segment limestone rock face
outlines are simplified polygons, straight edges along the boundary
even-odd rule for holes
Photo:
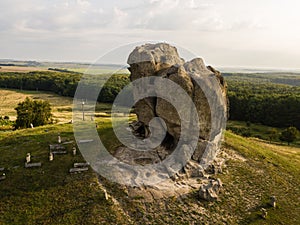
[[[127,63],[130,65],[144,63],[149,66],[147,70],[145,72],[153,71],[157,71],[162,69],[165,68],[169,68],[171,64],[172,65],[182,65],[185,61],[179,57],[178,53],[176,48],[165,43],[159,43],[157,44],[146,44],[142,46],[136,47],[133,51],[129,56]],[[146,72],[145,75],[147,75]]]
[[[157,44],[146,44],[135,48],[129,56],[128,61],[131,81],[145,77],[159,77],[171,80],[184,90],[187,95],[192,99],[198,115],[199,125],[199,138],[197,147],[192,156],[191,159],[197,162],[201,161],[208,148],[212,149],[213,153],[217,151],[218,146],[215,140],[219,139],[222,131],[222,127],[218,119],[223,119],[225,113],[218,115],[218,111],[227,112],[226,89],[226,84],[220,72],[210,66],[206,66],[201,58],[196,58],[186,63],[179,55],[176,48],[166,43],[159,43]],[[146,139],[150,135],[149,126],[150,121],[155,117],[159,117],[163,119],[165,123],[169,142],[167,146],[175,146],[180,138],[182,125],[193,127],[196,124],[192,124],[188,121],[182,121],[179,117],[178,111],[171,103],[160,97],[150,97],[139,100],[135,105],[135,112],[137,115],[139,123],[141,123],[146,131],[141,131]],[[168,95],[175,98],[180,101],[180,96],[178,96],[178,89],[167,90]],[[141,87],[133,86],[133,97],[138,100],[138,91],[148,91],[139,89]],[[165,89],[164,85],[154,80],[152,85],[154,85],[159,89]],[[222,91],[216,95],[213,79],[217,80],[217,88]],[[192,112],[188,105],[183,112],[187,115]],[[186,102],[180,102],[184,107]],[[167,149],[168,152],[173,149]],[[216,120],[219,115],[221,117]],[[190,174],[195,174],[191,171]]]
[[[131,73],[131,81],[135,80],[142,77],[157,76],[166,76],[168,72],[172,72],[172,70],[177,70],[179,65],[183,65],[184,61],[179,56],[176,48],[164,43],[158,44],[148,44],[135,48],[131,54],[129,55],[127,63],[131,66],[129,69]],[[150,97],[149,98],[141,100],[137,103],[135,109],[138,116],[138,119],[146,124],[148,124],[155,115],[156,107],[155,99]],[[159,72],[161,73],[160,75],[156,74]],[[172,68],[170,67],[175,66]]]

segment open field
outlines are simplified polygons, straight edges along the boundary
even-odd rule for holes
[[[0,72],[24,72],[22,73],[26,72],[39,71],[48,71],[48,68],[40,67],[35,67],[19,66],[0,66]]]
[[[129,71],[127,69],[123,68],[113,68],[97,67],[93,68],[95,67],[90,68],[90,70],[87,66],[86,68],[65,68],[68,69],[70,71],[81,73],[88,74],[96,75],[103,74],[129,74]]]
[[[55,122],[61,123],[65,123],[69,122],[72,118],[72,110],[73,98],[60,96],[51,92],[29,91],[9,89],[0,89],[0,116],[9,116],[11,120],[16,120],[16,110],[13,108],[17,107],[18,103],[24,101],[27,96],[35,100],[47,100],[50,102]],[[111,104],[101,103],[97,103],[96,108],[96,115],[103,116],[111,116],[109,115]]]
[[[51,93],[42,92],[36,91],[28,91],[14,90],[0,89],[0,100],[1,104],[0,115],[5,117],[5,115],[9,116],[11,120],[16,120],[16,112],[13,108],[17,107],[18,103],[24,101],[27,96],[35,100],[48,100],[52,107],[52,112],[56,121],[61,122],[67,122],[71,120],[72,116],[72,112],[71,107],[72,107],[73,99],[72,98],[64,97]]]
[[[274,144],[278,144],[282,145],[287,143],[282,143],[279,139],[280,133],[284,130],[283,128],[279,128],[267,126],[259,124],[249,123],[242,121],[233,121],[229,120],[228,122],[227,120],[227,130],[230,130],[243,136],[241,132],[240,133],[237,131],[246,131],[248,137],[254,137],[265,140]],[[270,140],[270,132],[274,131],[278,132],[277,133],[275,140]],[[300,137],[298,137],[298,139],[294,141],[291,145],[295,145],[300,148]]]
[[[0,66],[0,72],[21,72],[46,71],[54,71],[52,70],[48,70],[48,68],[53,68],[71,71],[80,73],[95,74],[114,74],[116,73],[129,74],[129,72],[126,66],[118,65],[98,65],[79,63],[58,63],[52,62],[54,63],[48,62],[39,63],[38,62],[39,66],[27,66],[25,62],[19,65],[18,64],[18,63],[13,62],[9,62],[16,65],[12,66]]]

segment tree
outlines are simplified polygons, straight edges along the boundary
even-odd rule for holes
[[[277,130],[274,128],[272,128],[268,133],[268,135],[270,143],[272,142],[270,141],[274,141],[277,140],[279,135]]]
[[[19,103],[17,107],[15,109],[17,112],[17,118],[15,126],[16,129],[21,128],[27,128],[31,126],[31,124],[35,126],[39,126],[47,124],[52,123],[52,119],[51,108],[50,103],[47,101],[38,101],[34,100],[34,101],[27,97],[24,101]]]
[[[281,141],[285,141],[289,144],[288,145],[296,139],[299,131],[298,132],[297,128],[293,127],[290,127],[286,129],[281,133],[280,138]]]

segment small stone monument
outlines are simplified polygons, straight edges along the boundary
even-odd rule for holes
[[[30,122],[30,127],[33,128],[34,128],[33,124],[31,123]]]
[[[265,208],[261,208],[261,211],[262,215],[261,213],[262,218],[266,219],[267,218],[267,214],[268,214],[266,209]]]
[[[26,163],[30,163],[31,159],[31,157],[30,153],[27,153],[26,159]]]
[[[61,138],[59,134],[58,136],[58,142],[60,145],[61,142]]]
[[[274,208],[276,208],[276,197],[275,196],[271,196],[270,199],[270,205]]]
[[[75,145],[72,149],[73,154],[75,157],[76,153],[76,149]]]
[[[6,174],[4,172],[0,177],[0,181],[3,180],[7,179],[6,178]]]
[[[50,152],[49,157],[49,161],[53,161],[53,154],[54,153]]]
[[[105,199],[108,200],[108,195],[106,190],[104,188]]]

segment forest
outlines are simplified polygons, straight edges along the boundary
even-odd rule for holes
[[[50,91],[63,96],[74,97],[78,83],[84,74],[79,73],[67,71],[68,72],[51,72],[54,70],[50,71],[39,71],[26,73],[4,72],[0,73],[0,88],[7,88],[25,90]],[[127,74],[115,74],[108,79],[107,80],[107,76],[103,75],[102,76],[86,75],[85,76],[84,84],[89,85],[89,88],[97,88],[105,82],[105,85],[102,87],[101,92],[98,97],[98,102],[112,103],[115,98],[122,88],[129,83],[129,78]]]
[[[300,74],[289,74],[279,73],[271,74],[249,74],[223,73],[224,77],[228,84],[228,96],[230,104],[229,115],[229,120],[235,120],[256,123],[276,127],[285,127],[294,126],[300,129]],[[69,71],[61,72],[60,71],[41,71],[25,73],[4,72],[0,73],[0,88],[6,88],[45,91],[50,91],[63,96],[73,97],[77,86],[83,74],[78,73],[73,73]],[[107,79],[105,75],[101,76],[87,75],[86,84],[92,88],[99,88],[99,84],[105,83],[98,97],[98,102],[112,103],[115,98],[122,88],[129,83],[129,78],[128,74],[116,74]]]
[[[286,127],[293,126],[300,129],[300,74],[286,74],[288,75],[280,74],[223,74],[228,84],[228,96],[230,104],[229,117],[232,120],[244,121],[276,127]]]

